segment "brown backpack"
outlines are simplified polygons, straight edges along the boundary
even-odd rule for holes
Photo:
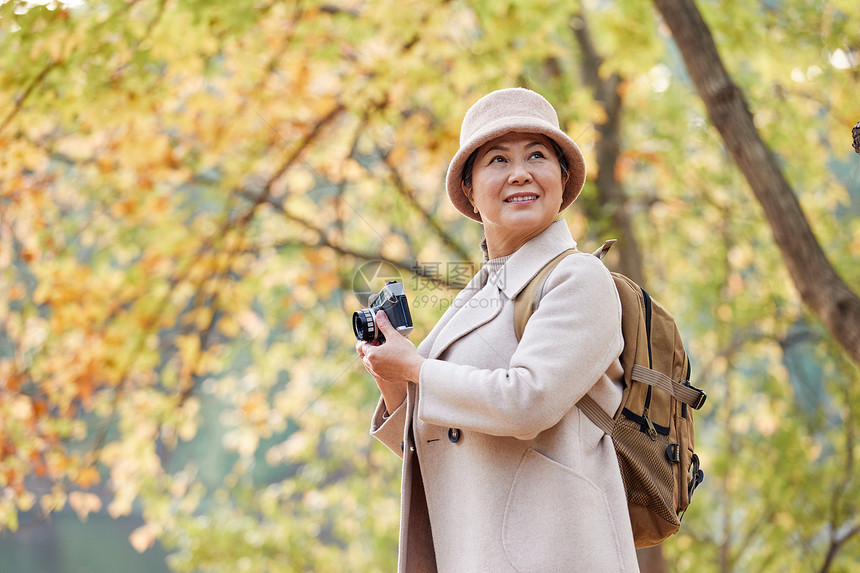
[[[626,276],[612,272],[613,278],[621,300],[624,347],[620,359],[624,372],[624,391],[618,410],[612,418],[587,394],[576,404],[592,421],[613,439],[626,492],[636,548],[655,546],[679,530],[681,517],[689,504],[693,492],[703,479],[698,457],[694,452],[694,434],[692,410],[701,408],[706,399],[706,393],[689,385],[690,365],[674,318],[642,288]],[[540,291],[547,276],[565,256],[579,251],[569,249],[548,263],[528,284],[515,301],[515,331],[519,341],[530,317],[539,304]],[[616,240],[606,242],[594,255],[601,259]]]

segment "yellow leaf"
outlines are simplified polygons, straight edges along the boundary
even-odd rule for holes
[[[263,334],[267,334],[268,330],[264,321],[254,312],[249,309],[238,314],[236,318],[239,324],[249,337],[253,339]]]
[[[319,275],[316,279],[316,287],[322,292],[332,292],[340,285],[340,277],[335,273],[330,272]]]
[[[233,316],[229,315],[226,315],[218,321],[218,330],[229,338],[233,338],[239,334],[240,330],[239,324]]]
[[[86,521],[87,517],[90,512],[96,512],[101,510],[102,506],[101,500],[96,494],[76,491],[69,494],[68,499],[69,504],[76,512],[81,521]]]
[[[99,483],[100,479],[100,475],[96,468],[92,466],[88,466],[80,471],[75,481],[84,489],[89,489],[94,484]]]
[[[210,307],[201,307],[196,310],[194,314],[194,320],[196,328],[201,331],[206,330],[209,326],[212,320],[213,312]]]
[[[18,395],[13,402],[11,410],[14,417],[19,420],[27,420],[31,418],[33,413],[32,401],[29,397],[22,395]]]
[[[153,526],[146,524],[132,531],[129,537],[129,540],[131,544],[138,553],[142,553],[153,546],[155,541],[155,532]]]
[[[115,519],[122,516],[129,515],[132,509],[132,503],[130,499],[122,498],[122,499],[118,497],[111,502],[108,507],[107,510],[110,516]]]
[[[40,506],[45,513],[50,513],[61,510],[65,506],[66,500],[66,494],[59,485],[55,485],[51,493],[43,495],[40,500]]]
[[[16,503],[19,509],[24,512],[28,511],[32,508],[35,503],[36,499],[34,494],[28,491],[26,491],[19,495],[16,499]]]
[[[193,334],[191,335],[186,335],[178,336],[176,340],[176,345],[183,363],[188,364],[194,364],[198,357],[200,352],[200,340],[198,336]]]
[[[310,171],[301,167],[297,167],[290,172],[286,178],[287,183],[287,187],[292,194],[297,195],[305,194],[313,188],[315,184],[314,178]]]

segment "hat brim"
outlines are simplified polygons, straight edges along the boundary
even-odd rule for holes
[[[472,153],[491,140],[511,132],[533,133],[545,135],[554,141],[560,146],[569,166],[569,178],[564,188],[562,201],[559,212],[563,211],[577,198],[584,184],[586,175],[586,166],[582,152],[573,140],[564,132],[548,123],[532,117],[506,117],[490,123],[474,135],[467,144],[460,148],[449,165],[446,177],[447,192],[450,200],[460,213],[469,218],[478,222],[482,221],[480,214],[475,212],[462,187],[462,171],[467,160]]]

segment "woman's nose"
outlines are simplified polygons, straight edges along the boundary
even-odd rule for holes
[[[520,162],[515,162],[511,164],[511,170],[507,181],[511,184],[525,184],[531,182],[532,178],[527,166]]]

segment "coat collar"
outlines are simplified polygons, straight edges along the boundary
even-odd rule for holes
[[[576,248],[576,244],[564,219],[558,219],[546,229],[526,243],[510,257],[500,271],[490,277],[489,282],[495,285],[510,299],[514,299],[547,263],[567,249]]]
[[[489,277],[486,266],[474,277],[467,287],[458,294],[453,303],[418,349],[421,356],[437,358],[455,341],[495,318],[505,304],[504,299],[512,300],[547,263],[565,250],[577,247],[564,220],[558,220],[524,245],[510,257],[500,271]]]

